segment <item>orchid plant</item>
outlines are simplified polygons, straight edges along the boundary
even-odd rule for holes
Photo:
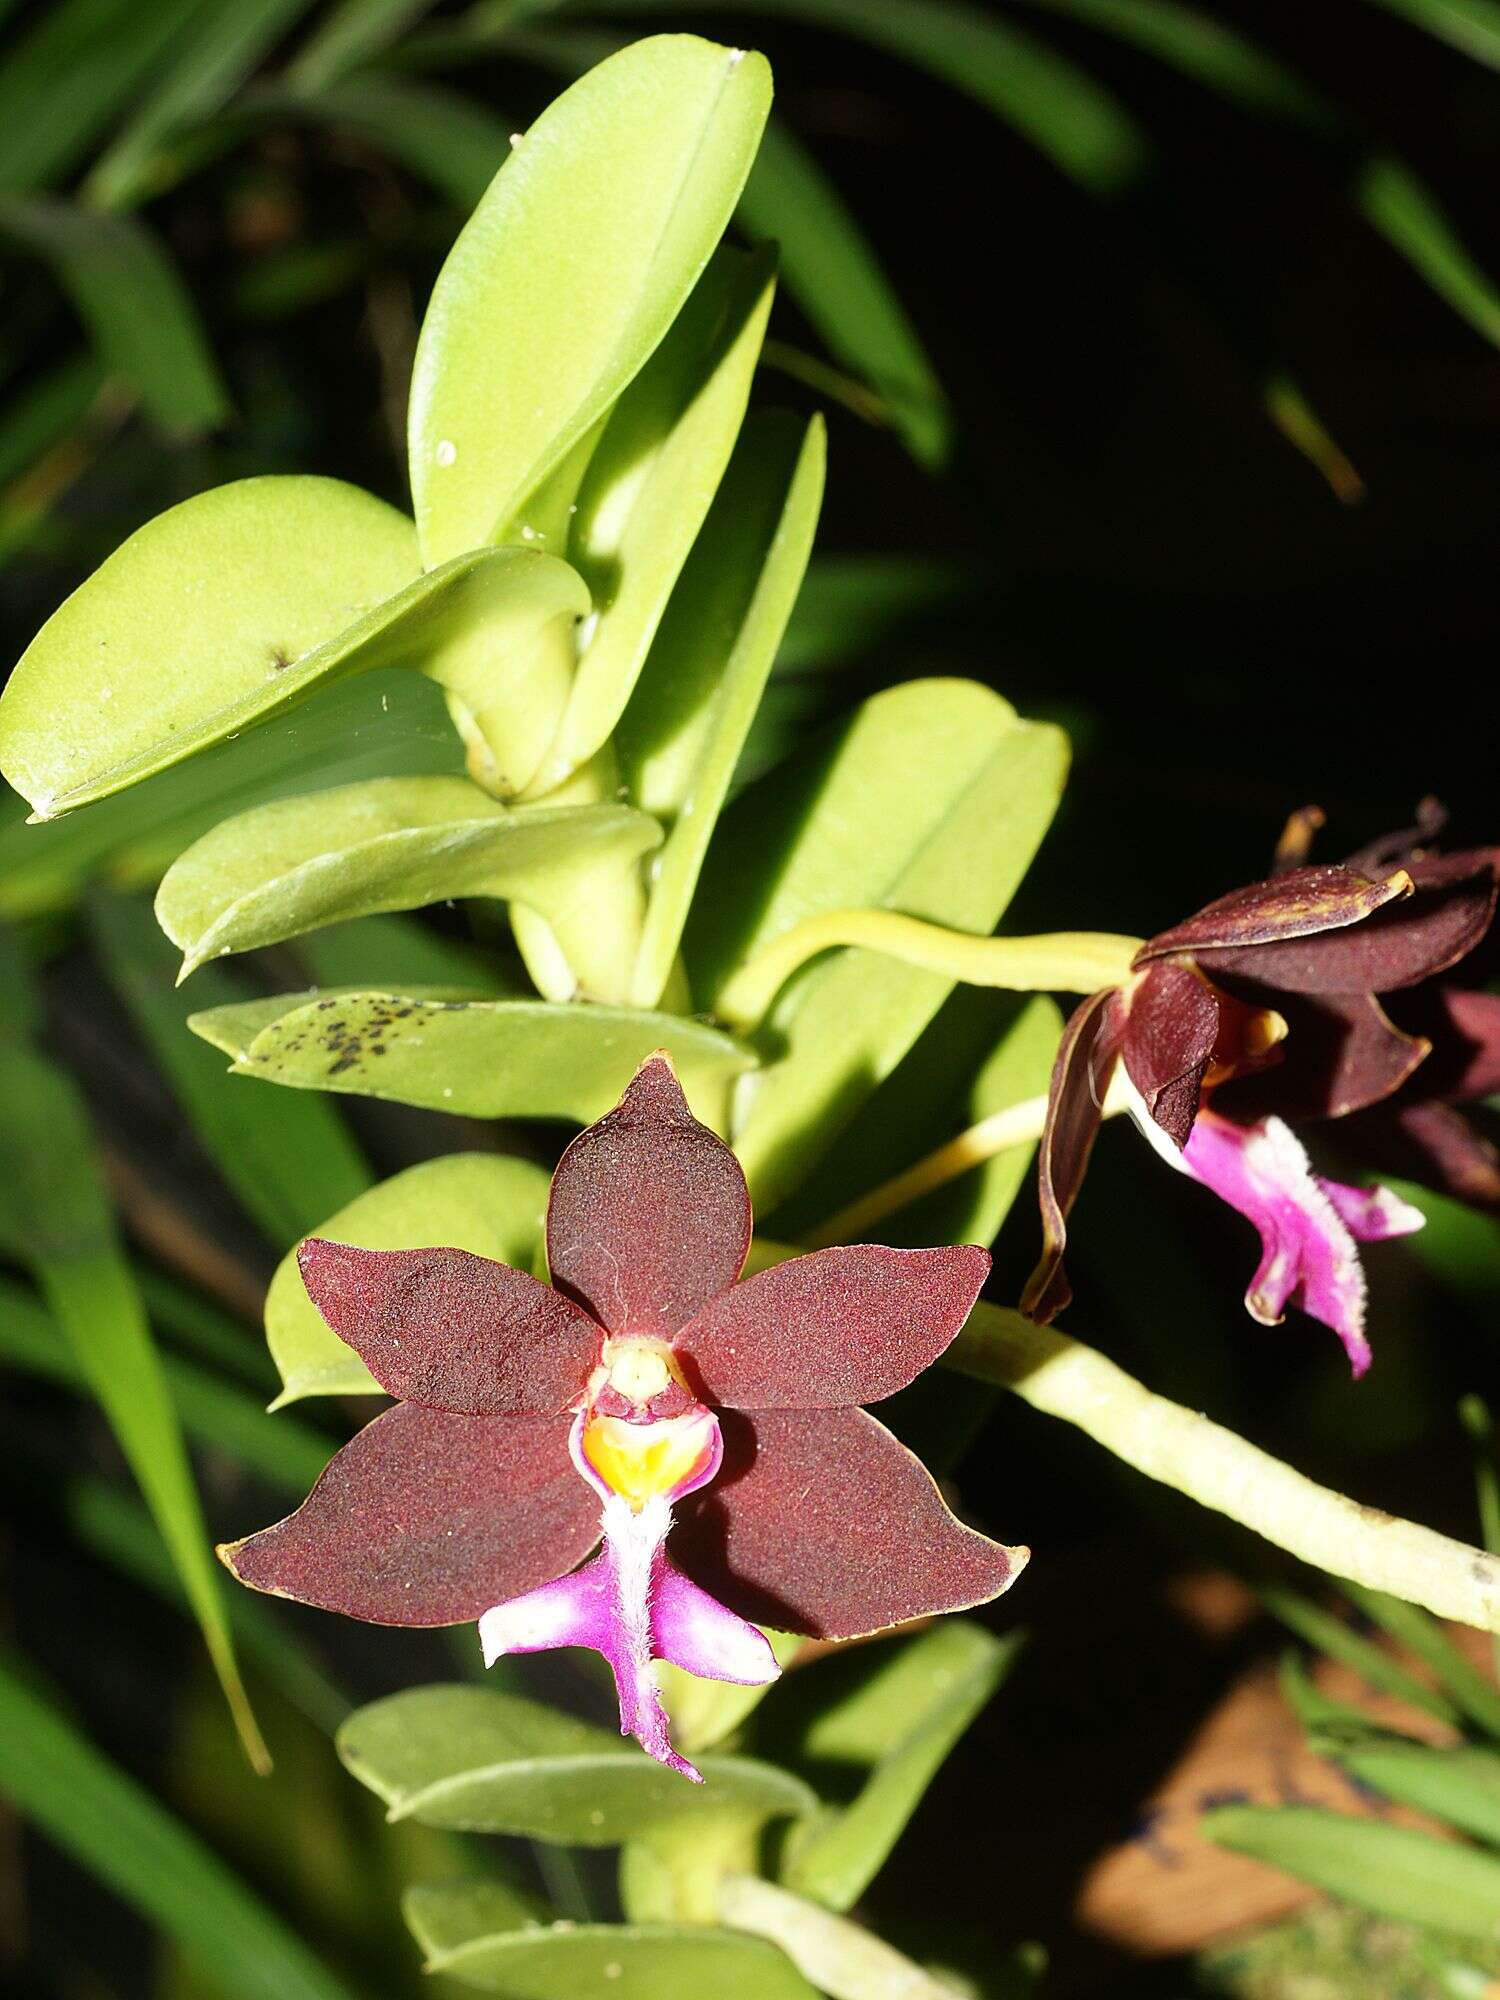
[[[678,1953],[683,1992],[729,1977],[723,1928],[776,1941],[729,1969],[756,1995],[895,1990],[860,1972],[873,1942],[842,1920],[899,1829],[900,1813],[818,1800],[799,1779],[734,1754],[735,1733],[803,1639],[834,1645],[995,1599],[1026,1559],[955,1516],[903,1435],[868,1414],[937,1362],[1079,1425],[1134,1466],[1351,1580],[1500,1631],[1500,1561],[1324,1490],[1057,1331],[1066,1217],[1103,1115],[1127,1103],[1158,1151],[1247,1214],[1264,1239],[1250,1310],[1268,1320],[1295,1303],[1337,1329],[1358,1372],[1370,1358],[1354,1239],[1400,1234],[1421,1219],[1406,1199],[1316,1175],[1285,1117],[1387,1104],[1412,1136],[1491,1186],[1493,1160],[1458,1141],[1447,1101],[1492,1077],[1491,1003],[1431,983],[1484,937],[1495,905],[1493,856],[1431,857],[1426,833],[1328,868],[1288,843],[1283,871],[1146,942],[1107,933],[993,937],[1061,795],[1067,743],[978,683],[936,679],[889,687],[816,742],[787,740],[762,701],[815,532],[825,459],[821,423],[750,405],[776,280],[774,254],[722,243],[768,114],[771,74],[759,55],[670,34],[627,47],[574,83],[513,146],[437,279],[416,351],[408,425],[413,516],[334,479],[249,479],[185,500],[131,537],[48,621],[0,700],[0,767],[44,819],[87,806],[258,727],[297,729],[321,708],[400,752],[406,772],[274,799],[226,819],[167,869],[155,908],[190,977],[221,957],[290,946],[316,983],[194,1012],[186,1023],[249,1080],[575,1130],[550,1178],[519,1152],[469,1150],[426,1161],[343,1202],[280,1266],[265,1311],[284,1394],[396,1398],[336,1455],[297,1512],[221,1551],[242,1583],[376,1624],[477,1624],[484,1660],[584,1646],[611,1669],[628,1752],[514,1687],[410,1690],[350,1721],[345,1761],[398,1811],[547,1840],[626,1843],[626,1914],[692,1931],[575,1940],[547,1976],[562,1991],[636,1951]],[[430,1959],[501,1987],[537,1941],[524,1902],[493,1884],[412,1905]],[[428,935],[381,979],[340,977],[329,929],[461,901],[473,941]],[[996,1236],[1039,1140],[1046,1249],[1021,1311],[979,1298]],[[969,1715],[947,1663],[930,1678],[936,1723],[889,1782],[908,1810]],[[1485,1053],[1439,1061],[1436,1034],[1388,1022],[1377,998],[1399,989]],[[961,1622],[902,1643],[970,1654],[964,1686],[994,1687],[995,1641]],[[1017,1495],[1018,1517],[1044,1541],[1042,1495]],[[1418,1098],[1422,1064],[1440,1069],[1441,1110]],[[1052,993],[1093,994],[1063,1027]]]

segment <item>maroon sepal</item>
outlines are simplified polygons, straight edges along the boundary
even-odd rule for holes
[[[309,1237],[298,1249],[298,1264],[308,1295],[332,1330],[359,1354],[383,1389],[402,1400],[457,1413],[551,1415],[567,1409],[582,1392],[601,1349],[601,1328],[569,1300],[526,1274],[490,1259],[451,1247],[379,1251]]]
[[[1411,878],[1399,871],[1383,881],[1371,879],[1348,868],[1323,864],[1293,869],[1236,890],[1212,902],[1190,918],[1148,940],[1135,957],[1136,966],[1167,956],[1263,947],[1360,925],[1385,905],[1412,893]]]
[[[565,1574],[593,1548],[600,1536],[599,1500],[574,1469],[568,1450],[569,1419],[453,1415],[403,1402],[383,1413],[336,1453],[301,1507],[281,1522],[218,1551],[237,1579],[254,1588],[370,1622],[407,1626],[436,1626],[476,1620],[489,1606]]]
[[[1122,1053],[1126,1069],[1155,1123],[1180,1147],[1185,1145],[1197,1112],[1201,1085],[1214,1051],[1221,1023],[1218,998],[1203,980],[1184,965],[1152,963],[1130,996]]]
[[[943,1353],[966,1321],[990,1268],[989,1254],[976,1246],[915,1250],[853,1245],[832,1247],[789,1260],[749,1278],[712,1301],[680,1334],[676,1346],[705,1401],[722,1407],[821,1408],[877,1401],[902,1389]]]
[[[1121,996],[1116,988],[1105,988],[1083,1001],[1066,1023],[1053,1066],[1038,1161],[1038,1187],[1043,1226],[1044,1250],[1023,1291],[1019,1310],[1043,1325],[1066,1307],[1072,1296],[1062,1261],[1067,1241],[1067,1218],[1083,1181],[1102,1120],[1102,1104],[1123,1033]]]
[[[1424,981],[1462,959],[1481,942],[1494,916],[1497,878],[1487,856],[1468,855],[1413,863],[1409,876],[1416,887],[1408,899],[1374,911],[1352,926],[1243,945],[1198,948],[1194,956],[1208,976],[1237,975],[1279,992],[1359,994],[1392,992]]]
[[[696,1581],[742,1617],[785,1630],[828,1639],[858,1637],[914,1618],[972,1607],[1001,1594],[1021,1571],[1029,1551],[1003,1547],[955,1520],[923,1465],[872,1417],[855,1408],[817,1411],[770,1410],[726,1413],[722,1419],[725,1455],[719,1478],[684,1504],[673,1545],[683,1566]]]
[[[1284,995],[1250,987],[1266,1005],[1273,1002],[1288,1023],[1287,1039],[1277,1047],[1283,1060],[1264,1071],[1229,1081],[1214,1091],[1216,1105],[1248,1121],[1272,1114],[1295,1120],[1311,1117],[1344,1117],[1385,1099],[1401,1088],[1426,1060],[1431,1044],[1396,1027],[1373,994]]]
[[[615,1335],[670,1337],[740,1274],[751,1237],[751,1209],[743,1172],[731,1149],[692,1116],[668,1057],[658,1053],[644,1063],[614,1109],[578,1135],[564,1151],[553,1179],[547,1217],[547,1245],[551,1281]]]

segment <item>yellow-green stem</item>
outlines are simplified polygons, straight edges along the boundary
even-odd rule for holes
[[[1008,1388],[1038,1410],[1072,1423],[1138,1471],[1231,1518],[1313,1566],[1481,1630],[1500,1633],[1500,1558],[1324,1488],[1212,1420],[1152,1393],[1103,1355],[1053,1328],[1037,1327],[1012,1310],[980,1303],[943,1360],[961,1373]]]
[[[887,910],[867,909],[827,913],[794,925],[741,967],[716,997],[715,1011],[730,1027],[751,1028],[762,1020],[786,980],[812,957],[835,947],[857,946],[967,983],[1016,991],[1091,992],[1103,986],[1124,983],[1141,940],[1112,933],[1067,932],[1016,938],[977,937]]]
[[[859,1239],[872,1225],[1011,1147],[1037,1142],[1043,1130],[1047,1101],[1044,1094],[1010,1105],[973,1125],[895,1177],[866,1192],[811,1232],[806,1241],[815,1248]],[[1103,1115],[1110,1118],[1126,1108],[1127,1098],[1122,1072],[1117,1072],[1104,1099]]]

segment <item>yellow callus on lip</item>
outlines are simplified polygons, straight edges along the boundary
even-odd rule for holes
[[[677,1416],[637,1420],[590,1411],[583,1428],[582,1449],[590,1465],[607,1487],[638,1508],[654,1497],[672,1495],[697,1473],[715,1447],[717,1425],[711,1413],[700,1405]],[[607,1386],[642,1410],[673,1383],[686,1386],[667,1348],[644,1340],[619,1340],[607,1344],[599,1387]]]
[[[583,1450],[591,1465],[608,1487],[637,1508],[651,1498],[671,1495],[697,1472],[712,1445],[714,1421],[709,1412],[698,1410],[679,1417],[641,1423],[605,1416],[591,1416],[584,1429]]]

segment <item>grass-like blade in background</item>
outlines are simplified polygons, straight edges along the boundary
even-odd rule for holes
[[[125,379],[160,423],[176,431],[195,435],[224,420],[230,405],[192,299],[155,235],[135,217],[99,213],[48,196],[0,197],[0,233],[48,263],[79,312],[105,365]]]
[[[317,1226],[334,1209],[346,1204],[372,1183],[370,1173],[336,1107],[320,1096],[284,1092],[228,1074],[220,1058],[186,1029],[188,1013],[246,998],[246,988],[223,967],[203,967],[194,977],[190,995],[175,990],[178,955],[158,927],[146,902],[100,892],[90,902],[91,933],[112,981],[175,1090],[196,1133],[243,1204],[279,1250]]]
[[[50,1838],[210,1969],[216,1989],[238,2000],[352,2000],[349,1993],[219,1859],[133,1779],[103,1756],[34,1685],[25,1670],[0,1655],[0,1793]]]
[[[269,1761],[239,1675],[214,1563],[179,1422],[138,1292],[117,1236],[82,1097],[68,1075],[29,1046],[25,1026],[31,1011],[24,968],[12,945],[0,954],[0,1054],[5,1080],[0,1095],[0,1153],[8,1163],[0,1187],[0,1243],[31,1271],[105,1414],[173,1556],[251,1762],[268,1768]]]

